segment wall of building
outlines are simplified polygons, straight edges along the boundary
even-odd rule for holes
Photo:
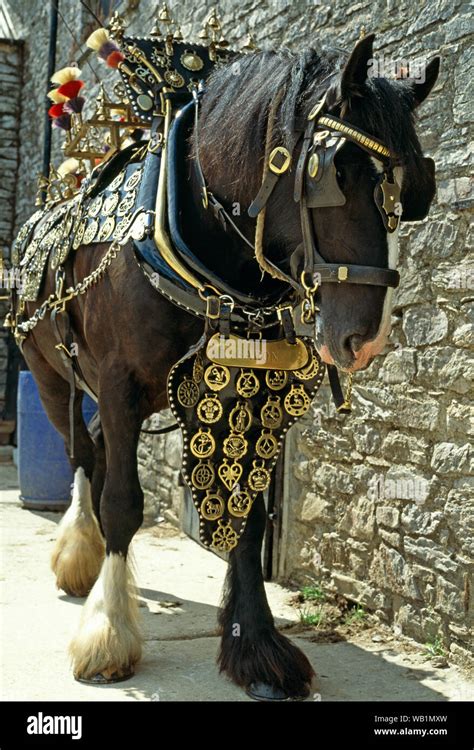
[[[474,194],[469,174],[470,129],[473,115],[468,89],[472,70],[467,5],[457,0],[413,3],[401,2],[277,2],[222,0],[220,9],[227,38],[234,45],[250,29],[260,47],[285,46],[294,49],[326,43],[351,48],[363,27],[377,31],[376,51],[392,58],[442,55],[442,71],[436,89],[419,111],[419,130],[424,150],[437,161],[438,195],[428,221],[402,228],[400,261],[401,283],[395,299],[392,334],[387,354],[355,379],[354,410],[350,417],[336,416],[326,387],[321,390],[311,413],[290,434],[287,445],[286,508],[284,559],[280,575],[299,583],[316,582],[345,594],[420,642],[441,639],[453,662],[467,662],[471,656],[473,533],[472,456],[469,440],[474,426],[469,389],[474,367],[471,355],[473,339],[473,279],[468,216]],[[26,30],[26,46],[17,224],[32,211],[34,195],[33,175],[41,166],[41,130],[37,114],[44,106],[48,25],[45,3],[15,0],[15,12]],[[139,450],[140,470],[145,492],[149,521],[166,512],[177,517],[180,440],[176,434],[142,440]],[[171,9],[177,7],[183,35],[196,37],[211,7],[208,1],[170,3]],[[132,31],[149,29],[158,3],[142,0],[137,10],[129,14]],[[58,66],[70,62],[71,39],[60,21]],[[86,21],[77,5],[60,4],[76,35]],[[84,76],[92,87],[91,71],[83,65]],[[55,134],[55,155],[59,155],[59,135]]]
[[[0,38],[0,172],[1,176],[0,193],[0,248],[1,256],[6,262],[0,281],[1,295],[6,297],[11,279],[7,272],[9,250],[13,237],[15,218],[16,188],[19,158],[19,132],[21,101],[23,42]],[[4,400],[7,366],[7,331],[0,331],[0,401]],[[0,300],[0,320],[3,321],[8,307],[6,300]]]

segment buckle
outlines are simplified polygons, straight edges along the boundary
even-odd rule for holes
[[[291,156],[288,150],[285,147],[279,146],[274,148],[270,154],[268,164],[269,169],[275,174],[280,175],[287,171],[290,165],[291,161]],[[275,157],[279,156],[283,157],[283,160],[280,165],[274,162]]]

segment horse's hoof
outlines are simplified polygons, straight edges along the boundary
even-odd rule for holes
[[[134,669],[124,669],[119,671],[115,671],[110,673],[98,673],[89,678],[85,678],[77,676],[75,677],[76,681],[86,684],[99,685],[105,685],[124,681],[130,679],[134,674]]]
[[[272,686],[272,685],[260,682],[253,682],[246,690],[246,694],[254,700],[265,701],[284,701],[292,699],[285,691],[280,688]]]

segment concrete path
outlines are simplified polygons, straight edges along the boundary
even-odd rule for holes
[[[0,466],[1,552],[1,673],[0,700],[133,700],[242,701],[249,700],[243,692],[217,673],[215,662],[218,645],[216,634],[216,612],[226,568],[224,562],[169,526],[162,525],[140,531],[133,542],[138,584],[140,588],[145,639],[144,658],[135,676],[129,681],[106,687],[81,685],[72,678],[67,657],[67,645],[77,622],[83,599],[73,599],[56,590],[48,562],[60,515],[23,510],[19,502],[15,469],[11,466]],[[330,644],[311,643],[313,632],[309,629],[292,636],[308,656],[318,675],[315,691],[319,691],[323,700],[343,701],[420,700],[473,700],[473,686],[454,668],[436,669],[423,659],[421,647],[412,648],[410,653],[393,639],[388,643],[372,643],[368,637]],[[299,623],[299,613],[289,602],[294,593],[271,582],[266,589],[279,626],[286,627]]]

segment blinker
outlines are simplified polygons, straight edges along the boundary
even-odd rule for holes
[[[315,134],[311,148],[311,153],[308,159],[305,190],[307,208],[340,206],[346,204],[346,199],[338,184],[334,159],[337,152],[345,143],[345,138],[330,137],[328,130]]]

